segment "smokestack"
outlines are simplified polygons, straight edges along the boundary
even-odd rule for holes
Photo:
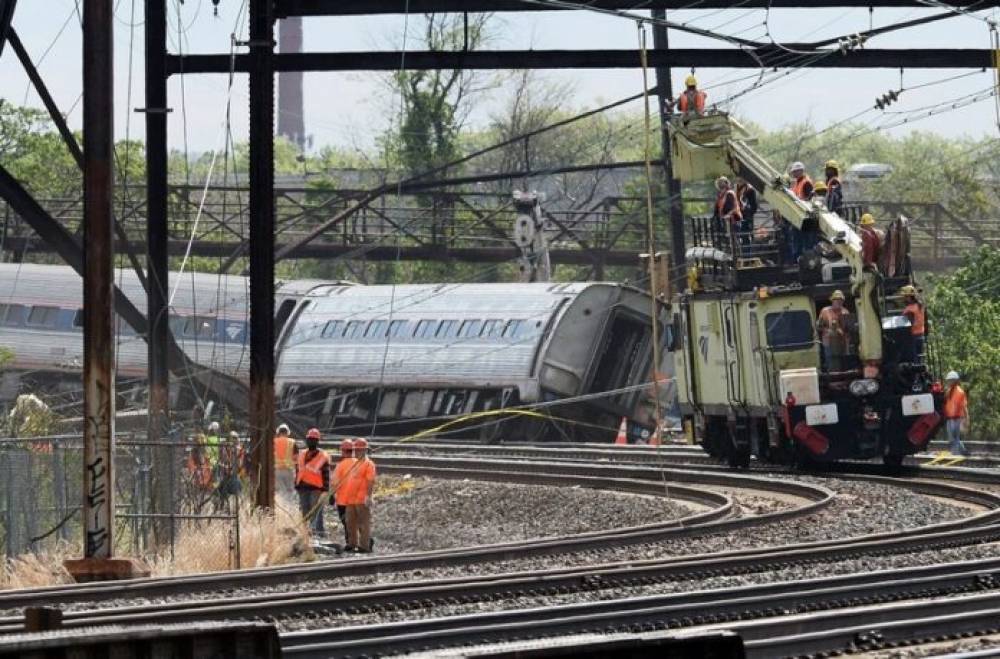
[[[306,139],[304,127],[303,92],[303,72],[279,72],[278,77],[278,135],[282,136],[304,149]],[[278,21],[279,29],[279,53],[302,53],[303,34],[302,17],[293,17]]]

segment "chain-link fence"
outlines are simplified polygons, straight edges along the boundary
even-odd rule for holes
[[[152,444],[134,435],[117,437],[115,453],[116,522],[115,553],[136,556],[194,571],[233,568],[245,565],[241,552],[241,509],[252,496],[248,491],[247,451],[243,443],[206,444],[174,435],[173,440]],[[59,547],[69,552],[82,546],[82,512],[83,445],[80,436],[56,436],[25,439],[0,439],[0,547],[8,559],[29,552],[51,551]]]

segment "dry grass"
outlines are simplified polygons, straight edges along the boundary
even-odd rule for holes
[[[209,572],[311,561],[316,558],[296,506],[279,496],[275,514],[265,514],[253,508],[252,501],[245,500],[240,512],[240,562],[237,566],[233,525],[227,520],[199,521],[178,525],[173,558],[168,549],[153,557],[143,557],[150,564],[152,576],[168,576]],[[73,580],[62,566],[65,559],[79,557],[81,548],[70,543],[61,543],[49,550],[0,560],[0,590],[37,587],[69,583]]]

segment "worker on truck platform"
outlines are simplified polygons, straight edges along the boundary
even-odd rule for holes
[[[372,498],[376,477],[376,468],[374,462],[367,456],[368,442],[363,438],[358,438],[353,442],[354,458],[357,462],[352,469],[346,485],[343,500],[346,506],[346,518],[348,531],[347,550],[365,553],[372,551],[374,543],[371,537],[371,514]]]
[[[276,491],[289,493],[293,490],[294,482],[295,456],[297,449],[295,441],[291,436],[289,427],[285,424],[281,424],[277,427],[273,442],[275,478]]]
[[[862,258],[864,266],[876,267],[879,261],[882,247],[883,237],[882,233],[875,227],[876,221],[871,213],[864,213],[860,220],[860,234],[862,245]]]
[[[348,481],[358,463],[353,456],[353,439],[345,439],[340,443],[341,457],[334,470],[332,478],[330,500],[330,504],[336,506],[339,518],[344,529],[345,547],[348,546],[349,537],[346,516],[347,507],[346,498]]]
[[[831,304],[821,310],[817,320],[817,330],[819,335],[822,351],[824,368],[829,372],[840,372],[846,369],[845,359],[850,352],[850,340],[852,325],[852,317],[850,313],[844,306],[845,297],[842,291],[836,289],[830,297]]]
[[[904,299],[904,306],[903,315],[911,322],[911,334],[913,338],[913,352],[910,361],[916,363],[922,362],[925,345],[926,323],[926,315],[923,303],[919,301],[915,286],[907,285],[900,288],[900,294]]]
[[[839,165],[837,161],[832,159],[825,162],[826,194],[826,206],[829,211],[842,215],[843,207],[843,191],[842,184],[839,178]]]
[[[716,181],[717,197],[713,217],[713,221],[716,231],[722,233],[739,231],[743,219],[741,207],[736,193],[727,177],[721,176]]]
[[[805,167],[802,162],[796,161],[791,164],[788,169],[792,192],[801,200],[808,202],[813,198],[815,191],[813,182],[805,172]],[[792,227],[797,238],[796,242],[795,259],[802,255],[804,251],[814,248],[819,240],[818,230],[803,230]]]
[[[685,90],[680,93],[677,103],[677,109],[684,117],[699,116],[704,115],[706,102],[707,98],[707,94],[697,88],[698,82],[696,77],[692,74],[687,76],[685,83]]]
[[[330,490],[330,461],[326,452],[319,448],[320,432],[317,428],[310,428],[306,436],[306,450],[299,452],[296,459],[295,488],[298,494],[300,511],[304,521],[311,530],[313,537],[318,539],[325,537],[325,529],[323,521],[323,495]]]
[[[737,176],[736,181],[735,192],[740,205],[741,214],[742,220],[740,228],[741,234],[749,238],[753,235],[754,229],[754,219],[759,207],[759,203],[756,189],[747,181],[743,177]]]
[[[950,371],[946,376],[943,412],[946,420],[946,430],[949,441],[949,452],[956,455],[969,455],[961,439],[962,430],[967,429],[969,421],[967,396],[960,384],[960,379],[957,371]]]

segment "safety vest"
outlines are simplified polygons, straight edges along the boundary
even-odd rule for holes
[[[187,470],[191,478],[194,485],[202,489],[210,489],[212,484],[212,466],[203,458],[199,460],[193,453],[188,457],[187,466]]]
[[[292,437],[278,435],[274,437],[274,461],[276,470],[287,471],[291,471],[295,465],[295,441]]]
[[[943,411],[946,419],[957,419],[964,418],[967,413],[967,397],[960,385],[956,384],[946,392]]]
[[[807,192],[807,186],[809,189],[808,193],[811,193],[813,185],[811,180],[808,176],[804,175],[796,180],[792,187],[793,191],[797,197],[803,200],[807,200],[808,195]]]
[[[295,483],[297,485],[301,483],[308,485],[317,489],[322,489],[324,486],[322,474],[322,470],[325,465],[329,463],[329,458],[325,451],[317,449],[316,453],[307,463],[306,460],[308,450],[302,451],[297,455],[297,469]]]
[[[735,191],[730,188],[718,196],[716,207],[718,217],[722,219],[727,219],[723,214],[723,210],[726,204],[726,199],[731,199],[733,209],[729,214],[730,221],[737,222],[742,220],[742,213],[739,201]]]
[[[925,332],[925,311],[923,306],[918,302],[907,304],[903,314],[911,318],[911,334],[914,336],[924,336]]]
[[[678,108],[681,113],[687,113],[693,108],[694,112],[700,115],[704,114],[705,105],[707,96],[705,92],[695,89],[694,90],[686,89],[681,95],[678,102]]]

